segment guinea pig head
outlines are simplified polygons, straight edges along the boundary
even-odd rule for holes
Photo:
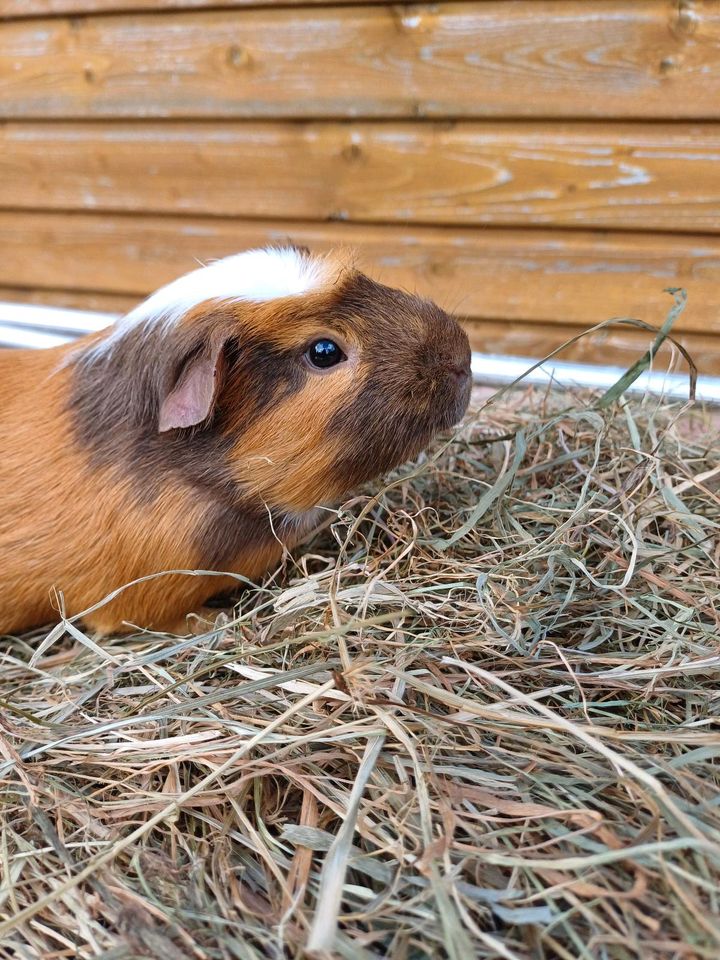
[[[422,449],[435,432],[459,421],[467,406],[470,389],[470,352],[467,336],[458,324],[433,303],[382,285],[354,270],[341,270],[325,288],[249,308],[246,304],[224,308],[231,316],[215,327],[215,338],[191,360],[160,407],[159,429],[187,426],[188,407],[194,411],[189,420],[203,422],[214,415],[215,427],[233,440],[229,456],[233,473],[242,488],[260,496],[265,502],[288,511],[303,512],[393,468]]]
[[[460,421],[470,395],[470,351],[467,336],[457,322],[432,302],[375,282],[335,255],[320,257],[292,247],[244,253],[193,273],[154,295],[88,352],[91,368],[101,368],[114,396],[92,401],[93,413],[125,403],[139,444],[136,454],[152,459],[155,470],[187,470],[194,461],[201,476],[222,475],[225,492],[255,499],[286,514],[302,514],[415,456],[436,432]],[[118,381],[133,400],[120,399]]]

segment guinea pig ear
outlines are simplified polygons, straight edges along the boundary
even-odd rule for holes
[[[158,432],[197,425],[208,419],[214,407],[223,377],[225,364],[224,349],[224,340],[202,351],[193,354],[185,364],[174,386],[161,402],[159,415]]]

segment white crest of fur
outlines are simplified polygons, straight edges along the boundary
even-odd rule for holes
[[[106,337],[93,347],[90,353],[97,356],[106,353],[125,333],[140,326],[149,330],[158,326],[168,329],[192,308],[208,300],[242,301],[259,302],[305,293],[320,286],[329,279],[330,269],[329,262],[322,256],[310,255],[291,247],[267,247],[236,254],[208,264],[180,277],[158,290],[117,322]]]

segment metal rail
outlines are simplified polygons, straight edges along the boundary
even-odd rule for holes
[[[110,313],[53,307],[41,305],[0,302],[0,346],[34,348],[52,347],[71,341],[82,335],[102,329],[115,321],[119,315]],[[473,379],[479,384],[494,385],[506,385],[521,377],[526,384],[553,384],[559,387],[581,387],[606,389],[619,379],[624,372],[623,368],[549,360],[528,373],[528,369],[538,362],[534,359],[486,354],[474,352],[472,358]],[[687,375],[655,371],[643,374],[629,387],[629,392],[658,394],[683,400],[688,397],[689,383]],[[696,399],[709,403],[720,404],[720,377],[698,376]]]
[[[537,363],[537,359],[473,353],[472,362],[473,379],[478,383],[499,386],[509,384],[521,377],[523,384],[554,384],[560,387],[578,387],[608,389],[623,376],[625,368],[615,366],[583,364],[553,360],[548,360],[530,372],[530,367]],[[675,399],[689,399],[689,374],[668,373],[661,371],[652,371],[641,374],[626,391],[630,394],[656,394]],[[699,376],[696,387],[696,400],[720,404],[720,377]]]

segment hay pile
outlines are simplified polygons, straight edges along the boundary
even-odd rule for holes
[[[708,414],[647,398],[596,411],[592,397],[518,390],[488,405],[482,399],[453,440],[395,474],[382,492],[356,497],[256,592],[244,592],[230,620],[190,640],[149,634],[98,646],[75,631],[36,656],[42,633],[0,644],[0,955],[4,958],[275,958],[317,955],[350,958],[717,958],[720,954],[719,585],[720,437]]]

